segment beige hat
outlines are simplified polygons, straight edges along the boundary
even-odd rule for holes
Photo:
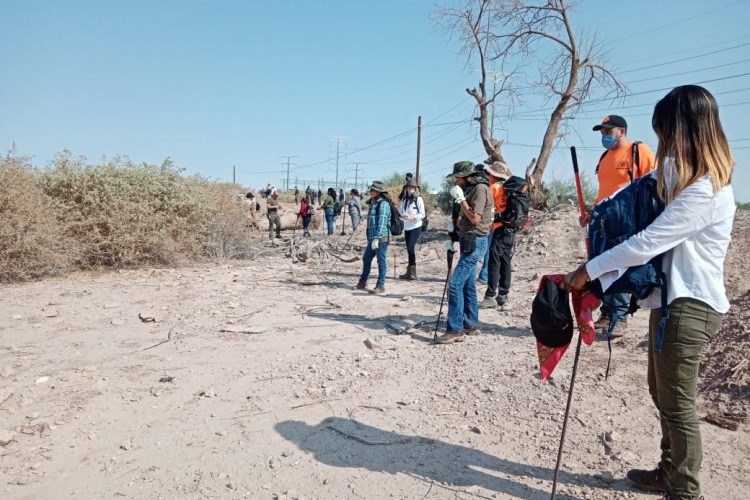
[[[509,167],[503,162],[498,161],[488,165],[486,165],[484,169],[485,172],[500,180],[506,180],[512,176],[512,173]]]

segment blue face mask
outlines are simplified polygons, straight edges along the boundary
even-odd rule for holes
[[[614,136],[610,135],[602,135],[601,140],[601,142],[604,148],[608,150],[613,148],[616,144],[617,140]]]

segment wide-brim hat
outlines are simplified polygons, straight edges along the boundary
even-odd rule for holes
[[[454,164],[452,173],[447,175],[446,178],[455,177],[468,177],[476,172],[474,163],[470,161],[462,161]]]
[[[484,172],[489,174],[498,179],[502,180],[506,180],[512,176],[512,173],[508,165],[502,162],[498,161],[489,165],[485,165]]]
[[[382,193],[387,191],[385,184],[381,181],[376,180],[372,182],[371,187],[370,185],[369,190],[375,190]]]
[[[406,187],[413,187],[419,189],[420,187],[418,183],[412,178],[403,186]]]
[[[603,128],[607,129],[618,128],[628,129],[626,120],[622,117],[618,115],[609,115],[604,117],[601,124],[594,126],[592,130],[597,132]]]

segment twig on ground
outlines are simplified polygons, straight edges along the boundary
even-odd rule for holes
[[[339,429],[331,425],[327,425],[327,429],[328,428],[342,435],[347,439],[351,439],[360,443],[372,446],[381,446],[402,444],[406,444],[412,441],[412,438],[407,438],[399,440],[389,441],[371,441],[349,433]]]
[[[144,351],[157,347],[170,341],[171,341],[172,335],[172,334],[177,327],[177,325],[175,325],[175,326],[171,328],[166,339],[158,343],[140,350],[141,352]]]
[[[325,399],[319,400],[312,402],[294,406],[289,409],[296,409],[309,406],[320,404],[333,401],[337,401],[341,399],[339,398],[335,398],[331,399]]]

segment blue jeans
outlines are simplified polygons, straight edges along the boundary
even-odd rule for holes
[[[327,225],[327,234],[329,235],[333,235],[334,233],[334,210],[331,208],[326,208],[324,212],[325,212],[325,214]]]
[[[372,249],[372,242],[368,240],[363,257],[363,266],[362,273],[360,277],[361,281],[366,282],[369,277],[373,258],[377,255],[378,277],[376,287],[380,288],[384,288],[387,271],[387,254],[389,242],[380,242],[377,251]]]
[[[448,298],[447,333],[463,332],[467,328],[474,326],[478,323],[478,303],[476,287],[476,266],[480,257],[486,254],[488,238],[483,237],[477,237],[475,251],[470,254],[460,254],[460,258],[449,282]]]
[[[352,231],[356,231],[360,221],[360,217],[359,214],[353,213],[350,214],[350,215],[352,226]]]
[[[486,250],[483,258],[483,262],[478,278],[479,281],[485,284],[488,282],[488,265],[489,261],[491,244],[493,236],[493,231],[491,229],[487,238],[487,250]]]
[[[626,293],[620,293],[622,294],[606,295],[603,297],[601,311],[610,315],[612,319],[617,319],[617,321],[625,320],[630,305],[631,295]]]

